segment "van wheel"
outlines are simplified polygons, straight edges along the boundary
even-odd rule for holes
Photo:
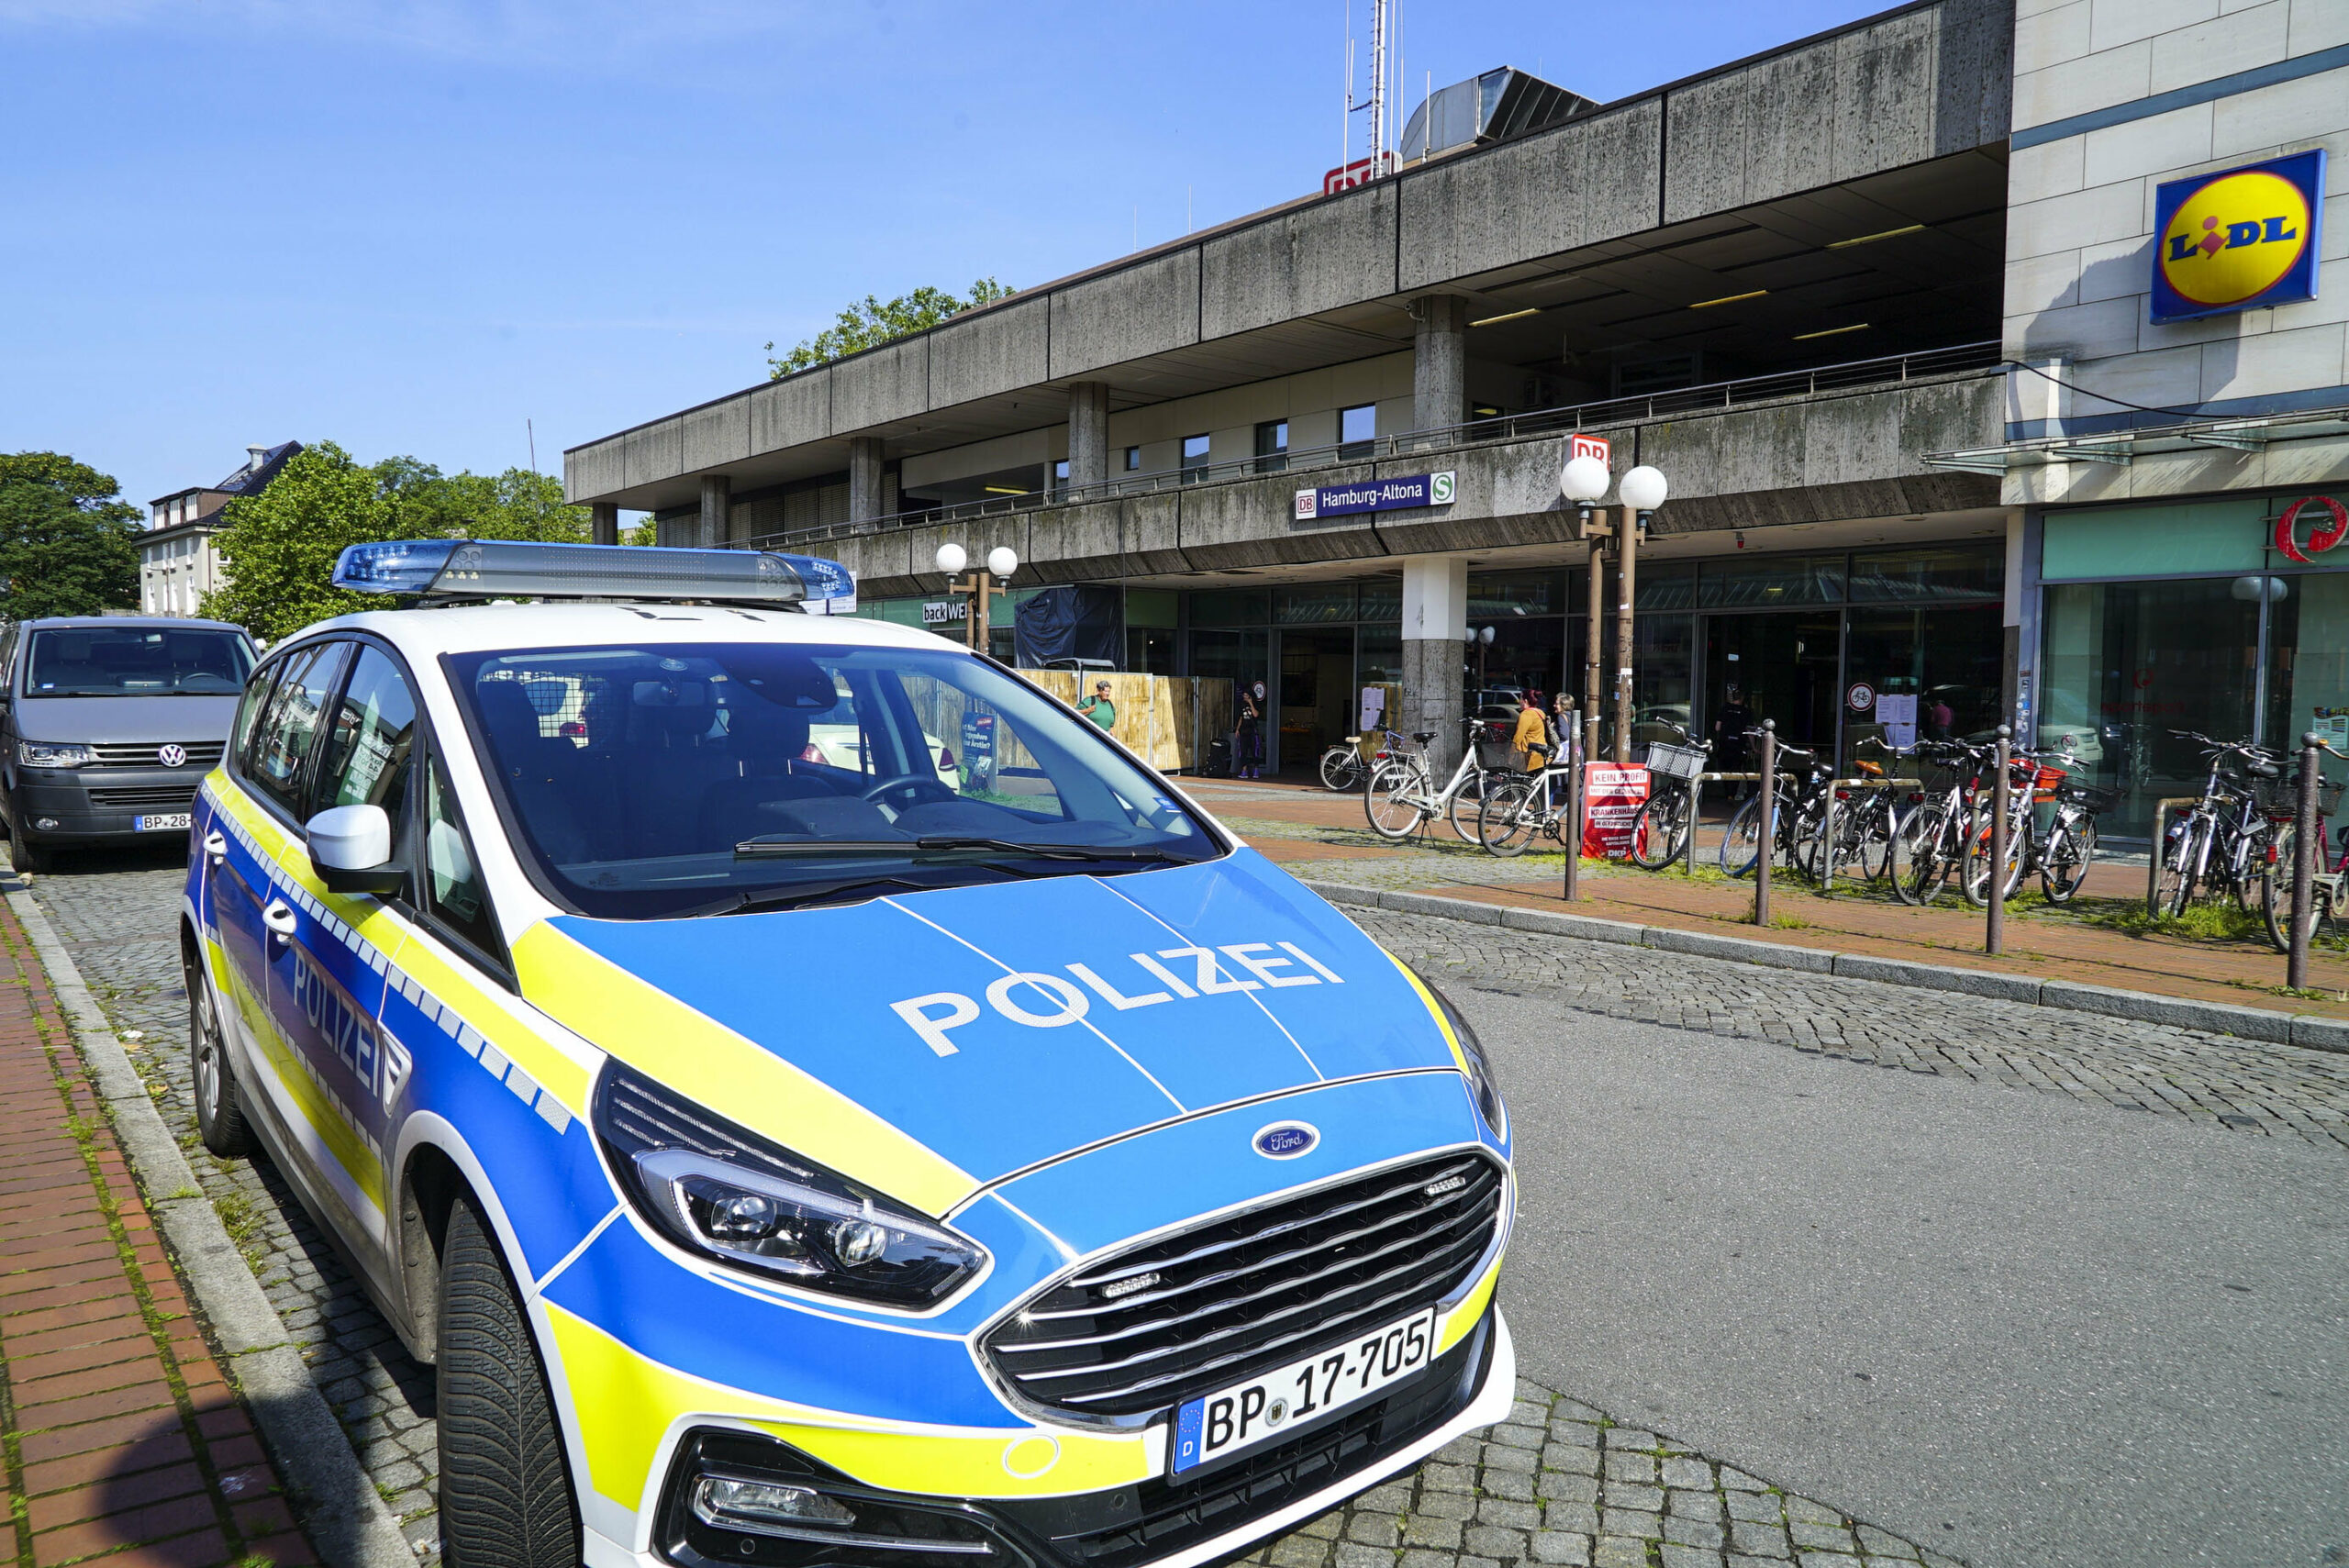
[[[190,1013],[190,1065],[199,1134],[206,1148],[216,1156],[233,1159],[252,1153],[254,1139],[246,1119],[208,982],[198,962],[184,962],[183,970]]]
[[[53,851],[47,848],[33,844],[17,825],[10,823],[8,837],[8,849],[12,870],[21,873],[44,873],[51,868]]]
[[[444,1560],[450,1568],[576,1568],[581,1561],[581,1529],[546,1380],[520,1298],[486,1225],[470,1195],[460,1195],[451,1212],[442,1257],[437,1364],[440,1505]]]

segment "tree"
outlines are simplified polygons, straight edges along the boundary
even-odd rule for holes
[[[337,558],[346,545],[380,539],[444,538],[515,539],[585,542],[589,530],[587,508],[563,505],[559,480],[516,468],[492,477],[463,472],[451,475],[409,456],[362,465],[334,442],[320,442],[294,456],[261,495],[232,499],[221,513],[223,527],[216,540],[228,582],[203,600],[204,615],[239,622],[273,642],[318,619],[384,606],[383,597],[333,588],[330,579]]]
[[[139,509],[120,500],[117,481],[61,453],[30,451],[0,455],[0,618],[16,620],[42,616],[92,614],[107,607],[132,607],[137,604]]]
[[[841,310],[833,327],[803,342],[780,358],[769,357],[771,381],[874,347],[896,338],[935,327],[956,314],[1010,296],[1018,291],[989,277],[975,280],[966,299],[927,285],[885,302],[871,295]],[[775,345],[771,341],[763,346],[770,351]]]

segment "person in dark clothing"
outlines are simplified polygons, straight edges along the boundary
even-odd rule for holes
[[[1266,694],[1264,684],[1258,682],[1241,688],[1233,747],[1234,777],[1253,779],[1260,778],[1264,757],[1263,728]]]

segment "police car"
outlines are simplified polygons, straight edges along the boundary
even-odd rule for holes
[[[1218,1561],[1352,1496],[1508,1411],[1514,1354],[1493,1293],[1514,1207],[1507,1115],[1476,1037],[1443,996],[1091,725],[1001,664],[914,629],[824,614],[854,587],[836,563],[773,554],[439,540],[348,549],[335,581],[417,606],[325,621],[284,642],[256,669],[195,809],[183,932],[202,1138],[224,1156],[263,1145],[343,1249],[412,1355],[438,1365],[441,1521],[452,1562],[781,1568],[1120,1568]],[[959,788],[930,751],[991,715],[993,768]],[[809,749],[815,721],[857,728],[857,748]]]

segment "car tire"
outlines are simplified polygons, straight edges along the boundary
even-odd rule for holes
[[[452,1207],[442,1249],[437,1364],[440,1511],[444,1561],[449,1568],[576,1568],[581,1561],[581,1529],[551,1400],[525,1309],[488,1226],[470,1195],[461,1195]]]
[[[206,1149],[219,1158],[239,1158],[252,1153],[255,1140],[246,1118],[210,986],[198,962],[183,962],[190,1012],[189,1064],[199,1134]]]
[[[20,826],[11,821],[8,831],[8,850],[12,869],[18,873],[37,874],[48,872],[52,864],[52,851],[46,847],[34,844],[28,839]]]

